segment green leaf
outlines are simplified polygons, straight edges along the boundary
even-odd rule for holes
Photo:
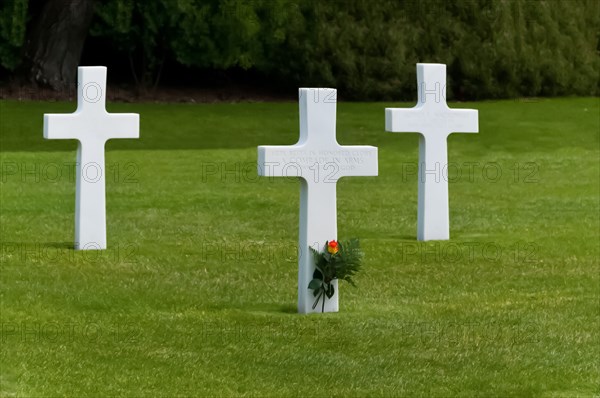
[[[312,279],[309,284],[308,287],[310,289],[317,290],[321,287],[322,283],[322,280],[318,279]]]
[[[313,274],[313,279],[318,279],[322,281],[323,281],[323,274],[320,270],[319,268],[316,268]]]
[[[332,298],[335,292],[335,290],[333,284],[329,284],[327,289],[326,294],[329,299]]]

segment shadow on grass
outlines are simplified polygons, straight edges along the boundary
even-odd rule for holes
[[[250,314],[250,313],[277,314],[297,314],[297,306],[294,304],[285,304],[281,305],[262,303],[225,303],[214,303],[204,308],[218,312],[225,311],[238,311]]]
[[[51,248],[64,249],[75,250],[75,247],[73,242],[47,242],[41,244],[42,247]]]
[[[296,314],[297,312],[297,307],[294,305],[282,305],[284,306],[279,306],[279,312],[290,314]]]
[[[75,250],[74,243],[72,242],[30,242],[22,241],[24,242],[11,241],[6,242],[1,242],[2,246],[9,248],[11,247],[20,248],[18,247],[25,248],[36,248],[34,247],[43,248],[62,249]]]

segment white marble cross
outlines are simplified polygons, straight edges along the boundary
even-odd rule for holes
[[[450,109],[446,103],[446,64],[417,64],[418,102],[414,108],[386,108],[385,115],[386,131],[393,132],[420,132],[419,155],[418,218],[417,238],[422,241],[431,240],[449,240],[449,209],[448,192],[447,169],[447,137],[453,132],[478,133],[478,111],[470,109]]]
[[[106,249],[105,171],[104,148],[106,141],[112,138],[139,138],[139,114],[110,114],[105,109],[107,67],[78,67],[78,109],[72,114],[44,114],[44,139],[77,139],[79,143],[77,153],[75,229],[75,249],[81,250],[98,249]]]
[[[340,146],[336,140],[336,90],[323,88],[301,88],[299,92],[300,100],[300,137],[297,144],[290,146],[258,146],[258,175],[273,177],[300,177],[301,183],[300,207],[298,301],[298,313],[321,312],[321,304],[312,309],[315,298],[308,286],[315,270],[314,259],[309,250],[309,246],[322,252],[326,241],[337,240],[336,183],[341,177],[352,176],[374,176],[378,175],[377,148],[370,146]],[[334,281],[335,295],[325,302],[325,312],[338,312],[338,281]]]

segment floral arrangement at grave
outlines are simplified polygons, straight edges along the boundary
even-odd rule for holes
[[[339,242],[335,240],[325,242],[325,250],[322,252],[311,247],[310,249],[313,254],[315,262],[315,270],[313,274],[313,278],[307,287],[312,290],[316,300],[311,308],[315,309],[321,299],[322,301],[322,312],[324,312],[325,300],[333,297],[335,290],[332,282],[337,279],[346,281],[356,288],[353,277],[361,268],[361,261],[363,256],[358,239],[353,239],[343,242]]]

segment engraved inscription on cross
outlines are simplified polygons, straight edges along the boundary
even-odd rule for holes
[[[106,249],[105,171],[104,148],[106,141],[112,138],[139,138],[139,114],[110,114],[105,109],[107,67],[78,67],[78,101],[77,110],[71,114],[44,114],[44,139],[75,139],[79,141],[77,153],[76,174],[75,244],[75,249],[83,250],[98,249]]]
[[[449,208],[448,193],[447,168],[447,138],[452,132],[474,133],[478,132],[478,111],[470,109],[450,109],[446,103],[446,64],[417,64],[418,102],[414,108],[386,108],[385,113],[386,132],[417,132],[421,133],[419,144],[418,226],[417,231],[417,238],[422,241],[431,240],[449,240]]]
[[[297,144],[290,146],[258,146],[258,175],[273,177],[299,177],[301,184],[299,230],[298,313],[321,312],[320,304],[316,309],[311,308],[315,299],[308,285],[315,269],[314,260],[310,252],[309,247],[322,251],[326,241],[337,240],[336,182],[341,178],[348,176],[374,176],[378,175],[377,148],[370,146],[342,146],[336,142],[336,90],[324,88],[301,88],[299,92],[300,112],[300,137]],[[339,307],[337,281],[334,281],[335,295],[325,301],[324,312],[337,312]]]

